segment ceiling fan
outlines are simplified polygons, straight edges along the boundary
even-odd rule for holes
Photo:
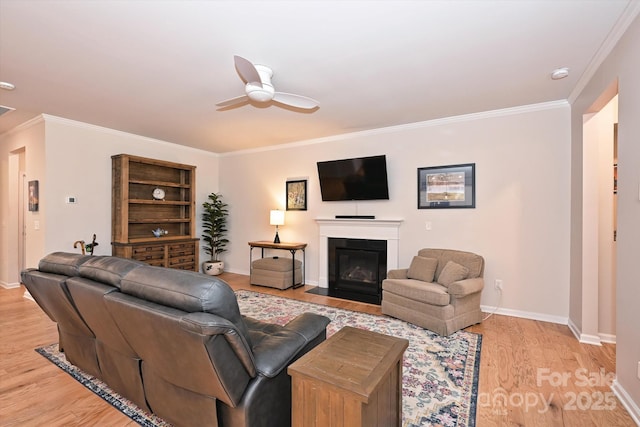
[[[234,60],[236,69],[240,77],[245,84],[245,95],[240,96],[216,103],[216,106],[224,108],[242,105],[251,102],[258,104],[267,104],[271,102],[295,108],[312,110],[319,106],[319,102],[309,97],[281,92],[276,92],[271,82],[273,72],[271,68],[261,65],[255,65],[248,60],[239,56],[235,55]]]

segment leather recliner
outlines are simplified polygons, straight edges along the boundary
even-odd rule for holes
[[[328,318],[310,313],[302,314],[283,326],[256,320],[241,315],[234,292],[221,278],[196,273],[149,266],[135,261],[114,257],[86,257],[75,254],[53,253],[44,258],[37,269],[25,270],[22,274],[23,282],[36,301],[59,326],[59,331],[67,331],[61,325],[81,321],[89,332],[71,345],[76,336],[60,332],[60,338],[65,342],[63,348],[87,347],[87,357],[76,360],[80,369],[98,366],[98,377],[128,398],[177,426],[286,426],[291,424],[291,383],[286,367],[325,339]],[[51,287],[61,289],[53,300],[49,295]],[[56,314],[61,310],[53,306],[65,306],[66,314]]]

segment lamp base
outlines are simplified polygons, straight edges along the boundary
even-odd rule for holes
[[[273,243],[280,243],[280,239],[277,230],[276,233]]]

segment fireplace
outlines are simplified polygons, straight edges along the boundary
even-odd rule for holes
[[[328,238],[328,273],[329,295],[336,297],[376,304],[380,304],[382,293],[381,282],[386,278],[387,264],[387,240],[381,240],[342,238]]]
[[[399,230],[403,219],[365,219],[343,218],[317,218],[316,221],[319,227],[318,272],[318,286],[306,292],[329,296],[332,292],[329,288],[329,239],[343,239],[373,241],[382,241],[386,248],[385,255],[386,267],[378,267],[378,281],[380,285],[387,272],[380,269],[390,270],[398,268],[399,242]],[[358,300],[363,297],[371,301],[371,294],[354,292],[348,287],[353,287],[354,283],[342,284],[348,288],[341,289],[339,297]],[[364,288],[365,284],[360,282],[360,290]],[[361,252],[357,249],[349,248],[347,249]],[[357,273],[362,276],[362,271]],[[335,269],[332,275],[335,276]],[[339,296],[334,294],[331,296]]]

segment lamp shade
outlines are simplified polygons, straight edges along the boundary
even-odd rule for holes
[[[270,225],[284,225],[284,221],[285,213],[283,210],[271,210],[270,213]]]

